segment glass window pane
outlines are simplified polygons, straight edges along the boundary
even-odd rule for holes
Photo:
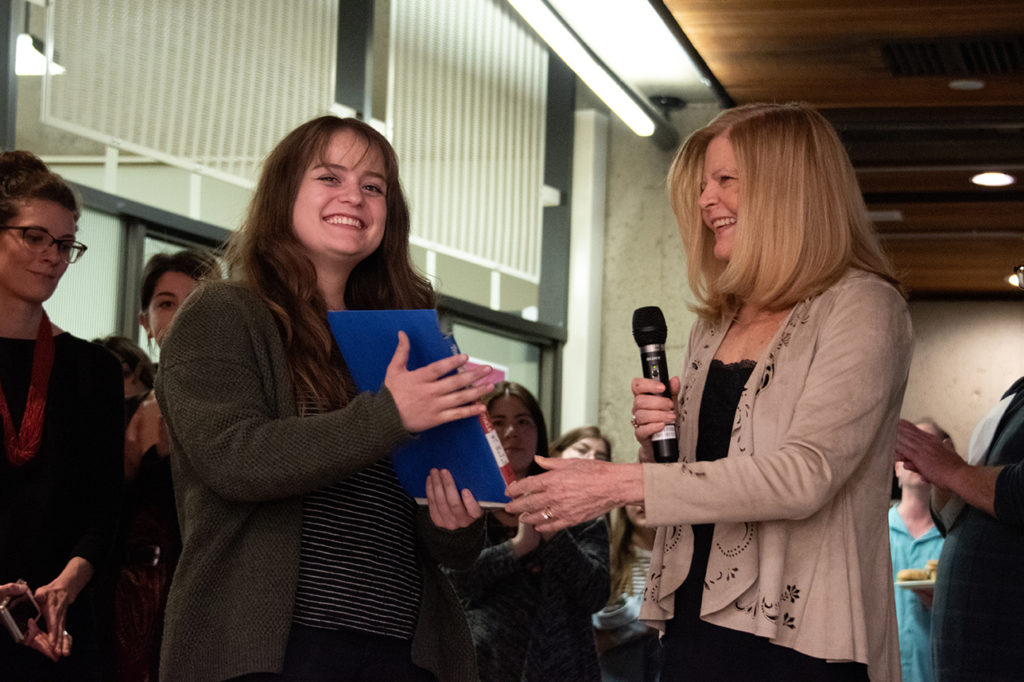
[[[468,354],[474,362],[481,364],[489,364],[506,374],[505,379],[521,384],[540,399],[540,349],[537,345],[456,323],[452,323],[452,332],[462,352]]]
[[[78,224],[77,240],[88,245],[88,250],[77,263],[69,265],[54,294],[44,306],[53,323],[77,336],[88,340],[114,333],[117,329],[117,316],[119,296],[119,274],[121,267],[124,229],[118,218],[85,208]]]

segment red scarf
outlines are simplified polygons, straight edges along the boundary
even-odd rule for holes
[[[17,467],[29,462],[38,452],[42,439],[42,429],[49,381],[54,359],[54,344],[52,327],[44,310],[40,323],[33,354],[32,374],[20,430],[15,429],[5,395],[0,385],[0,415],[3,421],[4,441],[6,456],[11,465]]]

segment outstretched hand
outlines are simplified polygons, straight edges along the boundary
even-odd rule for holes
[[[395,402],[404,427],[408,431],[417,433],[452,421],[481,414],[487,409],[477,400],[494,388],[492,383],[477,384],[492,371],[490,367],[483,366],[463,371],[457,371],[467,363],[468,356],[461,354],[439,360],[416,370],[408,370],[410,342],[406,334],[399,330],[397,348],[387,369],[384,384],[389,390]]]
[[[671,399],[664,396],[664,385],[657,380],[639,377],[632,380],[631,387],[634,397],[632,412],[632,422],[634,426],[634,435],[640,446],[640,460],[646,462],[654,462],[652,436],[662,431],[667,424],[674,424],[676,419],[675,405],[680,389],[680,377],[671,377],[670,382]]]
[[[469,489],[458,490],[451,473],[446,469],[439,470],[435,469],[430,470],[425,487],[431,520],[436,526],[449,530],[455,530],[467,527],[484,514],[482,509]]]
[[[642,503],[644,498],[641,466],[637,464],[619,464],[595,460],[550,458],[537,456],[535,460],[547,472],[516,481],[509,485],[506,493],[514,500],[505,506],[505,512],[519,515],[520,522],[532,524],[542,534],[561,530],[601,516],[616,507],[631,503]]]

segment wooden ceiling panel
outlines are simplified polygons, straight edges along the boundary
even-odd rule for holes
[[[904,218],[900,222],[878,222],[877,226],[880,232],[1006,232],[1019,234],[1019,239],[1024,243],[1024,202],[990,202],[950,203],[937,202],[895,204],[873,203],[868,206],[873,211],[899,211]]]
[[[903,281],[911,295],[962,294],[992,293],[1001,297],[1015,294],[1007,279],[1014,266],[1024,261],[1024,239],[1011,244],[1004,240],[884,240],[885,247]]]
[[[875,0],[664,0],[664,4],[730,97],[737,102],[805,100],[821,109],[837,128],[858,171],[859,181],[871,211],[901,211],[902,221],[876,223],[896,263],[905,272],[912,295],[986,295],[1002,297],[1013,293],[1005,279],[1014,263],[1024,261],[1024,57],[1024,3],[1020,0],[925,1]],[[891,71],[882,47],[899,41],[927,42],[941,57],[929,76],[897,76]],[[1018,175],[1019,185],[1001,189],[978,188],[968,181],[976,171],[999,169]],[[987,69],[982,90],[954,90],[948,85],[967,66]],[[993,60],[968,61],[979,41]],[[894,62],[914,51],[899,45],[893,47]]]

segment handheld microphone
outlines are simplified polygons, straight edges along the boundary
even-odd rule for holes
[[[670,381],[664,345],[667,337],[667,326],[662,312],[658,306],[650,306],[635,309],[632,319],[633,335],[641,353],[643,377],[661,381],[665,387],[663,395],[671,399]],[[655,462],[665,463],[678,461],[678,444],[675,424],[666,424],[664,428],[652,437]]]

